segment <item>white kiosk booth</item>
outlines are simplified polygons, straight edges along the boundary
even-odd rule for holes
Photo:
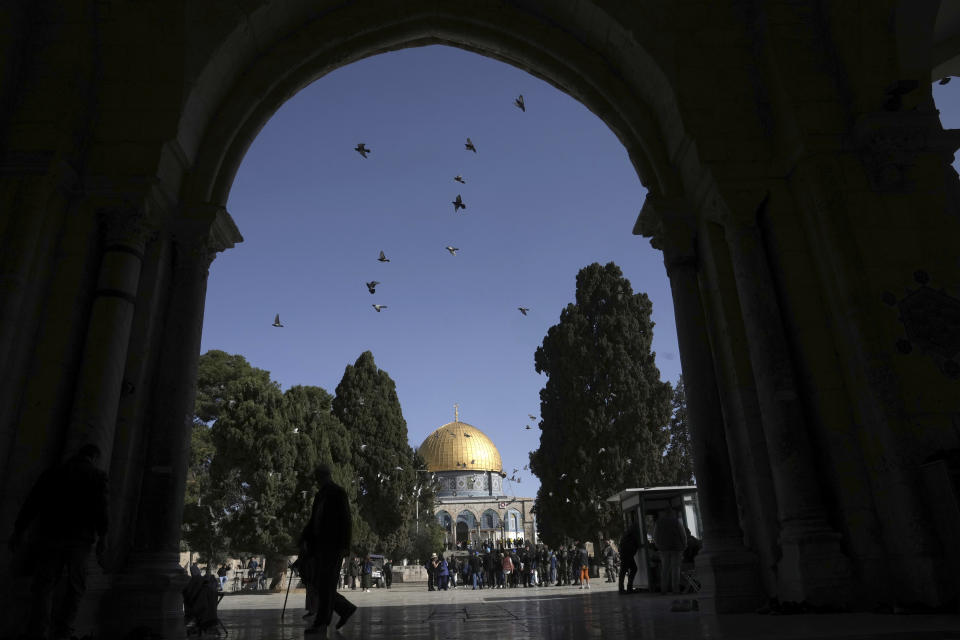
[[[650,589],[650,578],[653,525],[660,512],[672,506],[681,514],[684,523],[692,535],[702,539],[702,531],[696,486],[660,486],[658,487],[632,488],[625,489],[607,498],[607,502],[618,504],[623,514],[625,529],[637,523],[641,534],[640,548],[635,557],[638,568],[638,572],[633,584],[634,588]]]

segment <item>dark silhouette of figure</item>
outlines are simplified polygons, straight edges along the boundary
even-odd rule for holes
[[[343,560],[349,553],[351,538],[351,515],[346,492],[332,480],[330,467],[323,463],[316,468],[315,476],[320,488],[314,500],[310,520],[301,535],[300,546],[303,564],[308,566],[304,580],[315,589],[315,607],[308,605],[308,609],[316,613],[312,625],[305,630],[305,635],[325,637],[334,610],[339,617],[337,628],[341,628],[353,614],[358,609],[336,590]]]
[[[392,562],[389,558],[384,562],[383,569],[383,575],[386,589],[390,589],[392,584],[393,575],[392,574]]]
[[[635,555],[639,549],[640,543],[640,534],[639,527],[634,523],[628,529],[619,543],[621,564],[619,574],[619,593],[629,593],[633,591],[633,582],[638,571],[638,567],[635,559]],[[624,586],[624,579],[626,576],[626,589]]]
[[[86,563],[95,542],[97,557],[102,556],[106,548],[106,535],[108,524],[108,477],[96,464],[100,457],[100,450],[96,445],[86,444],[73,456],[63,463],[44,472],[31,490],[19,513],[10,542],[11,551],[15,554],[21,553],[24,540],[28,539],[32,546],[30,553],[37,558],[27,632],[32,636],[46,638],[52,622],[54,639],[71,638],[73,623],[86,588]],[[67,572],[66,587],[54,617],[53,595],[65,567]]]

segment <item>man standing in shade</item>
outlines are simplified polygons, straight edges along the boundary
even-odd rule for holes
[[[341,628],[358,608],[336,590],[343,561],[349,552],[352,526],[350,509],[346,492],[332,480],[330,466],[321,463],[314,473],[320,488],[314,500],[310,520],[301,535],[300,548],[305,562],[311,565],[306,574],[311,576],[316,594],[315,617],[312,625],[305,630],[305,636],[326,638],[333,610],[340,616],[336,628]]]
[[[673,507],[669,507],[657,521],[653,534],[655,543],[661,558],[661,593],[679,593],[679,580],[681,555],[686,548],[687,542],[684,525],[680,520],[676,511]]]
[[[54,619],[53,639],[57,640],[71,638],[73,625],[86,585],[86,562],[95,541],[98,558],[104,554],[108,519],[108,477],[97,465],[101,452],[96,445],[86,444],[66,462],[45,472],[33,487],[19,513],[10,542],[12,553],[17,554],[28,529],[33,547],[32,552],[37,558],[36,571],[32,587],[32,603],[29,618],[29,635],[46,639],[51,620],[54,591],[65,567],[67,575],[66,588]]]

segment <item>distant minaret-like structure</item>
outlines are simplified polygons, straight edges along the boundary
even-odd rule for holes
[[[455,414],[455,418],[454,422],[459,422],[458,409],[459,406],[458,403],[456,403],[454,404]]]

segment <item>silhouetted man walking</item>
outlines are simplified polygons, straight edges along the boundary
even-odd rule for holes
[[[334,609],[339,617],[337,628],[342,627],[357,608],[336,590],[344,557],[348,556],[351,539],[351,517],[348,499],[345,491],[332,480],[330,467],[321,463],[314,472],[320,488],[313,502],[311,517],[301,536],[300,546],[303,564],[310,566],[305,573],[305,582],[312,583],[316,594],[315,617],[312,625],[304,631],[307,636],[325,638]]]
[[[37,558],[27,632],[31,637],[46,638],[52,622],[55,640],[71,638],[73,624],[86,587],[86,562],[95,542],[97,555],[101,556],[105,550],[108,521],[108,477],[96,464],[100,457],[100,450],[96,445],[86,444],[72,457],[62,464],[43,473],[32,489],[19,513],[10,542],[11,551],[18,554],[28,528],[33,546],[30,554]],[[65,567],[67,571],[67,581],[62,601],[52,620],[53,594]]]

